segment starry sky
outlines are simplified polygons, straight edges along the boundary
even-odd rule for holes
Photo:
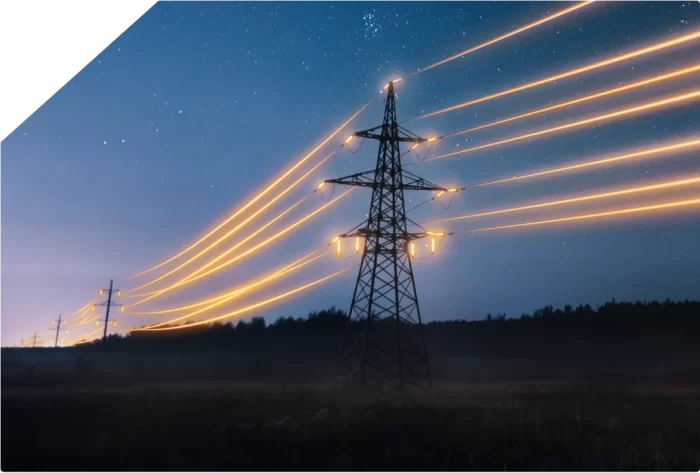
[[[383,105],[377,92],[385,83],[565,7],[562,3],[398,2],[291,3],[162,2],[155,5],[2,142],[2,345],[12,345],[36,331],[48,338],[52,318],[81,308],[114,278],[116,288],[129,289],[149,279],[128,277],[169,257],[209,229],[312,148],[369,99],[378,97],[350,127],[353,131],[381,124]],[[424,320],[483,317],[488,312],[516,315],[544,306],[626,300],[700,298],[700,223],[697,210],[675,210],[646,215],[483,233],[463,233],[468,229],[600,211],[698,196],[697,185],[681,189],[445,224],[441,229],[457,232],[439,243],[435,256],[420,247],[414,266]],[[700,26],[699,2],[625,2],[593,5],[397,84],[397,112],[403,120],[697,30]],[[532,140],[414,166],[411,171],[445,187],[462,186],[680,140],[697,133],[698,102],[691,102]],[[418,222],[697,175],[700,168],[689,151],[544,179],[472,189],[458,195],[449,208],[434,201],[409,214]],[[692,64],[700,55],[699,40],[661,52],[464,109],[404,125],[422,137],[445,134]],[[292,261],[365,219],[371,192],[360,188],[295,232],[213,277],[148,306],[158,309],[212,295]],[[444,141],[420,156],[441,154],[626,107],[695,88],[699,74],[693,75]],[[354,269],[314,290],[251,315],[298,316],[333,305],[348,309],[356,273]],[[344,149],[256,223],[264,223],[314,188],[321,180],[374,168],[377,142],[366,141],[354,154]],[[251,303],[359,262],[348,243],[346,258],[328,258],[224,308]],[[121,328],[146,324],[162,318],[119,314]],[[318,192],[284,222],[290,223],[323,203]],[[425,195],[407,194],[407,208],[426,200]],[[336,148],[346,136],[341,133],[324,151]]]

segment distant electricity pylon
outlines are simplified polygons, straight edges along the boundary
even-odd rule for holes
[[[336,179],[325,180],[326,183],[367,187],[373,189],[368,218],[349,232],[338,236],[338,249],[342,238],[355,238],[356,250],[360,251],[360,238],[364,239],[364,249],[349,314],[349,326],[338,367],[338,373],[344,381],[359,376],[360,385],[375,384],[401,389],[406,384],[432,386],[431,373],[411,261],[414,251],[414,240],[430,237],[434,248],[434,237],[444,233],[424,232],[412,233],[407,230],[408,223],[421,227],[406,216],[404,190],[444,192],[455,191],[438,186],[404,170],[401,163],[400,143],[414,143],[413,148],[421,143],[434,140],[419,137],[398,125],[395,102],[394,83],[389,82],[383,124],[370,129],[353,133],[357,137],[379,140],[379,150],[375,169]],[[359,335],[352,330],[358,321],[365,325]]]
[[[102,296],[107,291],[107,301],[97,304],[93,304],[93,311],[95,306],[105,306],[106,310],[104,322],[104,326],[103,341],[106,341],[108,325],[109,324],[110,310],[111,307],[121,306],[123,312],[125,305],[112,302],[112,297],[115,292],[117,296],[121,295],[121,289],[113,289],[113,279],[110,279],[110,284],[109,289],[101,289],[99,295]],[[114,318],[113,324],[116,329],[117,324],[117,320]]]
[[[38,339],[38,334],[36,331],[32,337],[32,348],[36,348],[37,343],[40,344],[44,343],[43,342],[42,340]]]
[[[61,330],[66,330],[64,331],[68,332],[68,329],[62,327],[62,323],[64,324],[67,322],[64,320],[62,320],[62,316],[60,313],[59,316],[58,320],[53,320],[53,323],[56,324],[55,346],[56,348],[59,340],[59,335]],[[49,329],[49,331],[53,331],[53,329]]]

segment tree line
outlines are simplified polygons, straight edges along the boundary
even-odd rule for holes
[[[610,353],[625,351],[641,354],[698,351],[696,340],[700,329],[700,301],[656,301],[618,302],[614,300],[594,309],[591,305],[567,306],[560,309],[549,306],[513,318],[503,314],[488,314],[481,320],[454,319],[428,322],[424,326],[424,335],[431,354],[435,356],[516,356],[534,357],[565,353],[575,356],[605,356]],[[268,324],[262,317],[194,327],[188,329],[158,332],[132,332],[126,335],[110,335],[105,344],[100,340],[74,348],[80,350],[102,349],[145,352],[156,351],[225,351],[229,352],[335,356],[339,354],[344,337],[363,330],[363,320],[349,323],[346,311],[332,307],[324,310],[311,312],[305,317],[283,316]]]

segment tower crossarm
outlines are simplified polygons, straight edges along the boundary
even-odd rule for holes
[[[328,179],[323,182],[330,184],[348,185],[352,186],[373,188],[377,186],[382,186],[386,190],[393,192],[400,189],[403,190],[447,192],[449,189],[437,185],[427,180],[403,170],[403,182],[399,185],[394,185],[386,183],[377,183],[375,179],[376,170],[370,170],[335,179]]]
[[[451,234],[452,233],[434,232],[409,232],[402,234],[398,234],[394,235],[393,232],[380,230],[376,231],[369,230],[365,228],[358,229],[360,230],[338,235],[339,238],[353,238],[357,237],[366,238],[377,238],[375,237],[390,239],[402,240],[408,242],[435,236],[442,236]]]
[[[329,179],[324,181],[325,183],[330,184],[348,185],[352,186],[361,187],[368,187],[372,188],[375,184],[375,177],[374,179],[375,169],[370,171],[362,172],[339,178],[335,179]]]
[[[363,138],[380,140],[387,137],[381,133],[381,127],[381,126],[373,129],[355,132],[351,135]],[[398,135],[400,136],[391,137],[390,141],[399,142],[417,143],[419,144],[428,141],[428,139],[417,137],[404,136]],[[376,130],[380,131],[379,133],[375,132]]]
[[[424,190],[440,192],[447,192],[450,190],[448,189],[433,183],[408,171],[407,171],[402,168],[401,171],[403,175],[404,190]]]

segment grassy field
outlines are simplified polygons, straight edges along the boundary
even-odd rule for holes
[[[326,386],[271,383],[197,382],[158,382],[48,388],[44,386],[14,385],[4,380],[2,388],[2,470],[325,470],[693,470],[700,469],[700,388],[647,382],[630,383],[553,381],[508,383],[496,382],[440,384],[428,392],[333,392]]]

